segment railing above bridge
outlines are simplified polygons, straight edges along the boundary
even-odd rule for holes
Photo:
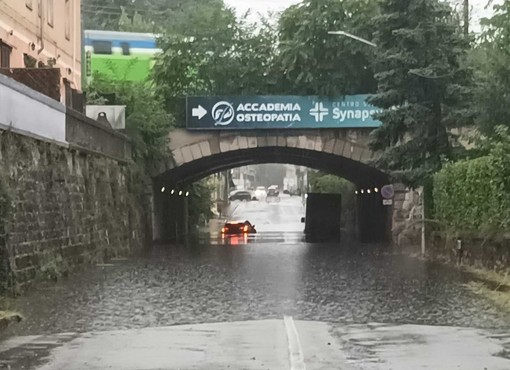
[[[66,114],[66,140],[70,146],[82,150],[93,152],[99,154],[108,156],[118,160],[122,160],[126,161],[131,159],[132,152],[131,147],[131,143],[128,137],[113,129],[106,124],[97,121],[85,116],[78,112],[71,109],[67,109]]]

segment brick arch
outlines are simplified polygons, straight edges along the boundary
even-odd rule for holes
[[[193,181],[219,171],[248,164],[269,163],[287,163],[306,166],[334,173],[350,180],[360,186],[375,184],[388,180],[386,175],[369,164],[378,156],[368,147],[370,129],[346,130],[298,130],[255,132],[251,131],[223,132],[214,131],[208,132],[192,132],[182,129],[174,129],[169,138],[169,147],[173,158],[165,163],[160,163],[152,169],[152,176],[160,182],[175,183]]]
[[[182,197],[172,196],[159,190],[165,188],[186,188],[187,184],[214,173],[231,168],[252,164],[271,163],[286,163],[300,165],[333,173],[349,180],[359,187],[368,189],[385,185],[390,181],[388,175],[374,167],[371,163],[378,155],[368,148],[370,129],[346,130],[298,130],[221,132],[217,131],[193,132],[182,129],[174,129],[169,138],[169,149],[172,153],[172,159],[154,166],[151,171],[153,176],[156,229],[155,235],[162,238],[167,237],[168,225],[176,225],[185,203]],[[379,195],[372,192],[370,196],[358,197],[357,206],[359,240],[368,242],[389,240],[392,228],[392,209],[383,206]]]

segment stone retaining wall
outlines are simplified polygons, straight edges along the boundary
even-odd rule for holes
[[[103,262],[113,257],[126,255],[140,248],[144,239],[144,219],[140,200],[131,187],[133,183],[131,165],[103,156],[84,152],[55,144],[37,140],[6,131],[0,131],[0,176],[4,185],[0,199],[9,199],[10,207],[5,205],[1,213],[6,215],[0,222],[0,263],[0,289],[18,291],[38,277],[55,279],[82,265]]]

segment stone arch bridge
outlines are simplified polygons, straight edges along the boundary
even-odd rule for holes
[[[368,147],[371,128],[350,129],[254,130],[222,131],[192,131],[178,128],[172,131],[169,138],[169,148],[174,158],[157,165],[151,170],[154,184],[156,225],[155,236],[164,239],[166,225],[173,222],[174,216],[166,214],[171,207],[169,197],[161,193],[160,188],[184,188],[188,184],[212,174],[225,170],[246,165],[268,163],[287,163],[325,171],[343,177],[350,181],[359,189],[374,189],[390,183],[389,176],[372,165],[378,155]],[[395,203],[396,207],[383,206],[380,194],[373,191],[369,196],[365,190],[364,196],[359,196],[357,210],[359,236],[362,241],[382,241],[390,239],[393,222],[400,205]]]

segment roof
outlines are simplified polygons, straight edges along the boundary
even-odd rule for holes
[[[151,41],[155,41],[158,35],[151,33],[126,32],[114,31],[91,30],[85,30],[85,38],[92,38],[98,40],[109,40],[113,39],[120,40],[128,40]]]

